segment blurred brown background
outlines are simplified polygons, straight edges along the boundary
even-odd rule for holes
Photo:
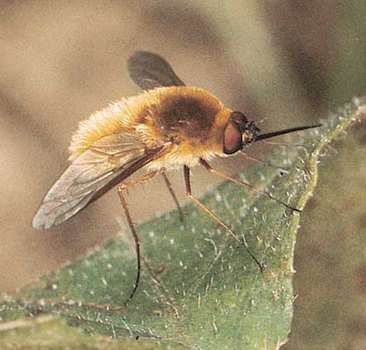
[[[129,80],[126,68],[126,59],[136,49],[156,51],[167,59],[186,83],[209,89],[227,105],[245,113],[253,119],[265,121],[260,125],[266,130],[305,123],[326,116],[328,110],[366,92],[366,25],[363,17],[366,12],[366,2],[358,1],[314,0],[304,1],[292,0],[262,1],[258,0],[144,1],[2,1],[0,5],[0,159],[2,165],[0,169],[0,220],[2,247],[0,253],[0,290],[10,291],[31,281],[111,237],[127,230],[116,195],[113,191],[69,222],[48,232],[39,232],[31,229],[31,220],[43,196],[66,166],[67,150],[71,135],[80,120],[87,118],[91,113],[124,96],[136,94],[140,90]],[[130,205],[135,221],[140,222],[174,207],[161,179],[154,179],[149,185],[130,190]],[[218,181],[200,169],[194,169],[194,190],[201,195]],[[217,167],[234,174],[246,166],[240,158],[216,162]],[[181,174],[177,172],[169,175],[180,197],[184,200]],[[266,151],[254,147],[253,155]],[[301,263],[298,269],[301,278]]]

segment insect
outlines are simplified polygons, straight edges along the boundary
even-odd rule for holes
[[[247,251],[257,264],[261,265],[249,248],[245,240],[241,242],[234,231],[196,197],[192,194],[190,176],[190,167],[200,164],[210,172],[239,185],[255,190],[250,184],[231,177],[211,167],[208,161],[215,156],[224,157],[245,151],[246,147],[256,142],[284,134],[321,126],[320,124],[291,128],[263,134],[253,121],[249,121],[243,113],[225,107],[220,100],[204,89],[186,86],[175,73],[167,61],[160,56],[150,52],[138,51],[128,59],[128,70],[133,81],[146,92],[121,100],[93,114],[86,120],[81,122],[78,129],[73,135],[70,147],[70,165],[47,193],[33,220],[33,227],[39,229],[47,229],[68,220],[112,188],[118,185],[118,194],[135,242],[137,258],[137,274],[133,290],[129,298],[132,298],[137,289],[141,268],[140,243],[129,212],[124,190],[159,174],[163,176],[170,192],[180,211],[180,207],[166,173],[169,169],[181,167],[184,175],[186,194],[193,202],[236,240],[244,244]],[[128,178],[142,168],[147,171],[143,176],[133,181]],[[261,191],[272,199],[293,210],[298,210],[275,198],[269,192]]]

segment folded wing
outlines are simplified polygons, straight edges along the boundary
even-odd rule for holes
[[[33,220],[33,227],[39,229],[46,229],[66,221],[110,189],[147,164],[162,155],[167,146],[163,145],[152,149],[146,149],[146,145],[138,141],[133,135],[127,134],[114,134],[103,138],[96,142],[86,151],[73,161],[49,191],[45,197],[40,207]]]
[[[154,53],[146,51],[137,51],[128,59],[128,69],[131,79],[140,87],[145,90],[152,89],[158,87],[181,86],[185,85],[183,81],[178,77],[168,62],[160,56]]]

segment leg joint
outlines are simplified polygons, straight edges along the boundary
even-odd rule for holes
[[[122,183],[118,185],[117,188],[118,193],[123,193],[123,191],[127,189],[127,186],[124,184]]]

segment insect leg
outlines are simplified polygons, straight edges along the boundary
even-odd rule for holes
[[[120,185],[125,188],[135,186],[133,185],[140,184],[147,181],[153,177],[159,174],[161,174],[163,177],[169,191],[177,207],[179,214],[181,223],[182,221],[183,223],[184,219],[183,212],[176,195],[173,189],[172,185],[165,172],[165,168],[162,168],[162,169],[149,173],[133,181],[123,183],[123,184]]]
[[[306,149],[304,144],[299,144],[286,142],[270,141],[265,140],[261,140],[258,142],[262,142],[269,145],[281,146],[290,147],[296,147]]]
[[[258,266],[261,272],[263,272],[264,268],[263,264],[261,264],[254,254],[250,249],[246,240],[244,236],[242,236],[242,240],[239,239],[237,234],[233,230],[230,226],[225,223],[212,211],[208,208],[197,198],[192,194],[190,178],[190,168],[184,164],[184,175],[186,190],[186,194],[194,203],[198,207],[208,215],[214,221],[220,226],[226,230],[236,241],[243,244],[247,252],[253,260]]]
[[[205,167],[208,171],[216,175],[234,183],[240,186],[246,187],[252,191],[256,193],[264,194],[265,195],[269,198],[279,203],[287,208],[297,212],[301,212],[301,210],[293,207],[282,201],[272,196],[268,191],[262,190],[258,190],[252,185],[244,181],[238,180],[211,167],[208,163],[208,162],[201,158],[200,160],[200,164]]]
[[[153,171],[142,176],[132,181],[126,182],[121,183],[119,187],[124,188],[122,189],[127,189],[128,187],[132,187],[138,184],[142,184],[142,183],[146,182],[155,176],[161,173],[164,170],[156,170],[158,171]]]
[[[184,217],[182,209],[175,193],[173,189],[172,185],[165,172],[162,172],[162,175],[169,191],[175,203],[179,214],[180,220],[183,224],[184,220]]]
[[[282,167],[277,166],[273,165],[268,162],[263,160],[249,155],[243,151],[242,151],[238,153],[245,158],[247,160],[249,160],[261,163],[261,164],[265,164],[264,165],[280,171],[280,173],[285,173],[288,171]]]
[[[126,304],[132,299],[135,294],[137,290],[140,278],[141,272],[141,258],[140,245],[140,241],[129,211],[127,202],[123,192],[125,190],[128,188],[147,181],[158,174],[164,170],[157,170],[159,171],[154,171],[146,174],[133,181],[123,183],[118,186],[117,190],[120,200],[122,206],[124,210],[126,218],[134,239],[137,259],[137,273],[133,290],[132,291],[126,302]]]
[[[141,260],[140,245],[140,241],[136,230],[133,222],[130,215],[126,199],[123,192],[125,188],[121,186],[120,185],[117,189],[121,204],[124,210],[127,220],[129,226],[132,233],[135,244],[135,247],[137,259],[137,273],[134,285],[134,287],[127,300],[125,303],[126,304],[131,300],[135,294],[137,290],[140,278],[141,270]]]
[[[141,256],[140,245],[140,241],[129,211],[127,202],[125,197],[123,191],[129,188],[147,181],[157,175],[161,173],[167,181],[168,187],[169,188],[170,183],[164,172],[165,170],[163,167],[162,169],[148,173],[132,181],[126,182],[120,184],[117,189],[121,204],[125,212],[126,218],[134,239],[137,259],[137,273],[133,290],[132,291],[125,304],[127,304],[134,296],[137,290],[141,274],[141,270],[142,262],[146,265],[149,271],[152,271],[145,260]],[[176,198],[172,188],[170,186],[173,198],[177,199]],[[180,211],[181,209],[177,201]]]

